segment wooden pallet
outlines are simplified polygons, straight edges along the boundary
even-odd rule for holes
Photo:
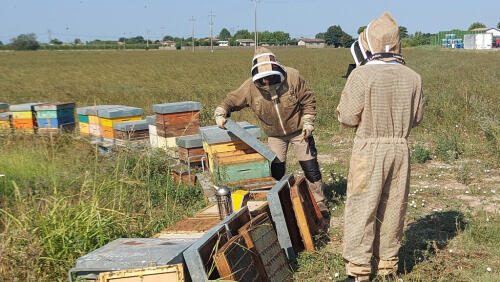
[[[262,213],[254,218],[238,230],[245,240],[247,247],[251,250],[256,265],[260,273],[262,273],[263,281],[291,281],[293,276],[285,255],[280,246],[276,232],[267,213]]]
[[[99,274],[99,282],[178,282],[185,281],[184,274],[184,268],[182,264],[175,264],[173,265],[161,266],[157,266],[140,269],[134,269],[105,272]]]
[[[324,224],[322,215],[310,190],[306,179],[302,176],[291,189],[290,193],[297,222],[306,251],[313,252],[314,248],[313,236],[319,233],[319,231],[323,228]]]

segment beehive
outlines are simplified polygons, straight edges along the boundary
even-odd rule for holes
[[[13,105],[9,107],[12,114],[12,124],[14,129],[19,132],[33,133],[37,130],[38,125],[34,111],[34,107],[45,103],[38,103],[28,103]]]
[[[7,103],[0,103],[0,113],[3,113],[8,111],[9,107]]]
[[[12,113],[10,112],[1,112],[0,115],[0,132],[10,132],[10,131],[12,127]]]
[[[201,102],[186,101],[185,102],[181,102],[162,104],[157,104],[153,105],[153,110],[156,115],[156,124],[158,136],[165,137],[165,138],[197,134],[200,126],[200,118],[199,114],[201,109]]]
[[[45,133],[50,134],[57,133],[61,130],[66,131],[70,131],[74,129],[75,125],[75,118],[74,114],[75,104],[73,103],[46,103],[48,104],[36,105],[34,108],[37,120],[38,121],[39,133],[43,134]]]
[[[119,106],[117,107],[101,109],[98,109],[97,114],[99,118],[100,127],[102,136],[104,138],[114,139],[115,135],[113,127],[113,124],[119,122],[128,121],[141,120],[142,110],[141,108],[132,107],[124,106]]]
[[[202,139],[200,134],[196,134],[194,135],[182,136],[176,138],[176,142],[178,149],[179,158],[185,162],[191,162],[189,163],[197,162],[201,162],[205,154],[203,147]]]
[[[245,143],[244,141],[239,139],[229,131],[220,129],[216,126],[200,127],[200,133],[202,137],[204,150],[207,154],[210,170],[213,175],[215,181],[229,184],[234,183],[239,183],[243,181],[256,179],[267,178],[270,176],[270,162]],[[260,138],[261,133],[259,128],[246,122],[241,122],[237,124],[247,131],[251,137]]]
[[[79,126],[80,134],[82,135],[101,136],[101,130],[100,121],[98,115],[98,109],[109,109],[113,108],[120,107],[119,105],[96,105],[94,106],[90,106],[77,108],[76,111],[78,115]]]
[[[148,122],[145,120],[135,120],[132,121],[117,122],[113,124],[113,127],[115,138],[116,139],[128,141],[135,141],[144,140],[149,138],[149,133]]]

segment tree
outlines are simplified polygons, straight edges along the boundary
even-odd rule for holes
[[[325,34],[325,41],[327,45],[334,45],[335,47],[339,47],[340,45],[340,40],[343,34],[344,33],[339,25],[334,25],[336,26],[330,26]]]
[[[480,22],[475,22],[471,24],[468,29],[470,31],[477,28],[485,28],[486,26],[486,25]]]
[[[317,33],[315,36],[316,39],[325,39],[325,33],[323,32],[319,32],[321,33]]]
[[[350,35],[344,32],[341,38],[340,39],[340,45],[346,48],[349,48],[354,42],[355,41],[353,37]]]
[[[56,38],[52,39],[49,43],[53,45],[62,45],[60,44],[64,43]]]
[[[74,43],[75,45],[79,45],[83,44],[81,40],[82,39],[76,38],[75,37]]]
[[[36,38],[36,36],[33,32],[28,34],[21,34],[15,38],[11,39],[12,43],[11,44],[15,50],[35,50],[39,49],[40,45]]]
[[[404,39],[409,37],[407,28],[403,26],[399,26],[399,33],[400,39]]]
[[[497,28],[500,29],[500,22],[497,23]]]
[[[234,34],[233,38],[236,39],[250,39],[252,38],[252,34],[247,30],[239,30]]]
[[[231,35],[228,29],[224,28],[220,31],[220,32],[218,36],[218,39],[221,40],[225,41],[229,39],[230,37],[231,39]]]
[[[357,33],[360,34],[365,30],[367,26],[362,26],[358,28]]]
[[[4,42],[0,41],[0,45],[3,45],[3,43]]]
[[[174,37],[170,36],[171,35],[168,35],[164,36],[162,40],[165,41],[174,41]]]

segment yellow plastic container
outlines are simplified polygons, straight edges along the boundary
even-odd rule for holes
[[[90,129],[89,124],[85,123],[79,122],[79,130],[81,135],[89,135],[90,133]]]
[[[113,123],[121,122],[126,121],[141,120],[141,116],[132,116],[128,117],[125,117],[113,119],[100,118],[100,123],[102,126],[113,127]]]
[[[33,112],[31,111],[21,111],[19,112],[12,112],[13,119],[32,119],[33,117]]]
[[[89,120],[89,124],[101,125],[100,124],[99,117],[97,116],[90,116],[89,114],[88,118]]]

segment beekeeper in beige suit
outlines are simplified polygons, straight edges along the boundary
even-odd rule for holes
[[[250,106],[261,122],[262,127],[268,138],[268,145],[278,158],[271,164],[272,176],[279,181],[285,173],[287,152],[290,142],[294,146],[297,158],[310,185],[311,190],[320,210],[327,212],[322,189],[323,185],[322,178],[317,159],[317,153],[313,136],[314,122],[316,116],[315,99],[314,95],[296,69],[280,65],[275,55],[268,49],[260,47],[256,51],[252,62],[251,77],[247,80],[236,90],[230,93],[216,109],[214,115],[218,126],[223,129],[227,117],[232,112]]]
[[[356,128],[356,133],[349,170],[345,211],[344,240],[343,255],[349,277],[346,281],[368,281],[371,271],[370,262],[373,255],[377,259],[378,265],[377,275],[392,277],[396,274],[398,263],[398,252],[400,247],[409,189],[410,171],[409,149],[407,139],[412,128],[422,122],[424,103],[420,76],[405,65],[401,52],[398,25],[388,11],[379,18],[372,21],[360,36],[359,41],[367,59],[351,73],[346,83],[337,109],[338,119],[343,125]]]

